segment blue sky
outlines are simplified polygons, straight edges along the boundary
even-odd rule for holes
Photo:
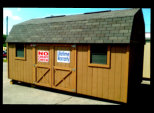
[[[117,10],[130,9],[128,8],[3,8],[3,34],[6,34],[6,16],[10,17],[9,18],[8,31],[10,32],[11,28],[12,30],[13,25],[26,21],[31,19],[38,18],[42,18],[53,15],[53,16],[60,15],[68,15],[79,14],[89,12],[101,11],[108,10]],[[150,26],[151,24],[151,9],[149,8],[142,8],[143,13],[144,17],[145,25],[145,32],[151,32]]]

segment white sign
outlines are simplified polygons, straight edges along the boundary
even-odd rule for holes
[[[38,50],[38,62],[49,62],[49,51],[44,51]]]
[[[57,62],[66,63],[70,63],[70,51],[63,51],[57,50]]]

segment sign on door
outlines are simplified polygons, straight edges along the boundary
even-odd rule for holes
[[[38,62],[49,62],[49,51],[44,51],[38,50]]]
[[[63,51],[57,50],[57,62],[66,63],[70,63],[70,51]]]

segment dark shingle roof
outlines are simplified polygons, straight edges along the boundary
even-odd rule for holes
[[[107,12],[88,14],[73,15],[61,17],[49,18],[34,19],[18,24],[14,26],[13,27],[7,39],[7,42],[22,42],[29,43],[27,42],[36,43],[130,43],[130,39],[133,22],[134,15],[140,10],[138,9],[129,9],[127,10],[123,10]]]

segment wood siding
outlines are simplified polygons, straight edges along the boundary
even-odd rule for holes
[[[106,99],[108,99],[123,102],[127,102],[127,95],[128,77],[128,63],[129,55],[127,50],[127,46],[111,46],[111,59],[110,64],[111,62],[111,66],[108,70],[108,68],[96,67],[89,67],[88,64],[88,46],[86,45],[79,45],[77,48],[77,93],[88,95],[89,95]]]
[[[128,78],[129,56],[129,52],[128,47],[130,46],[124,45],[117,45],[111,46],[110,51],[110,68],[100,67],[94,67],[88,66],[88,45],[77,45],[76,50],[72,50],[77,52],[74,53],[78,61],[74,61],[76,69],[77,77],[75,83],[71,78],[67,78],[66,83],[70,83],[68,82],[72,81],[73,86],[70,87],[74,88],[77,85],[76,93],[78,93],[97,97],[126,103],[127,102],[127,98]],[[34,84],[33,82],[35,79],[36,70],[34,70],[33,63],[35,63],[35,58],[33,57],[36,51],[34,48],[27,44],[25,46],[25,54],[26,52],[25,60],[19,60],[15,59],[15,44],[8,44],[9,48],[9,78],[15,80],[21,81],[29,83]],[[52,61],[50,69],[53,69],[54,64],[53,66],[54,57],[53,59],[54,54],[50,55],[51,61]],[[55,88],[53,85],[53,71],[51,75],[52,81],[52,86],[50,87]],[[51,45],[51,48],[53,48],[54,45]],[[63,88],[63,89],[60,90],[67,90]],[[52,52],[49,53],[53,53],[53,49],[52,50]],[[65,83],[66,87],[68,86]]]
[[[33,60],[32,55],[32,47],[28,46],[30,45],[25,45],[25,60],[15,59],[15,44],[8,44],[9,54],[9,78],[15,80],[21,81],[29,83],[32,83],[33,79],[32,76],[33,72],[32,68],[33,70],[33,63],[32,65]]]

